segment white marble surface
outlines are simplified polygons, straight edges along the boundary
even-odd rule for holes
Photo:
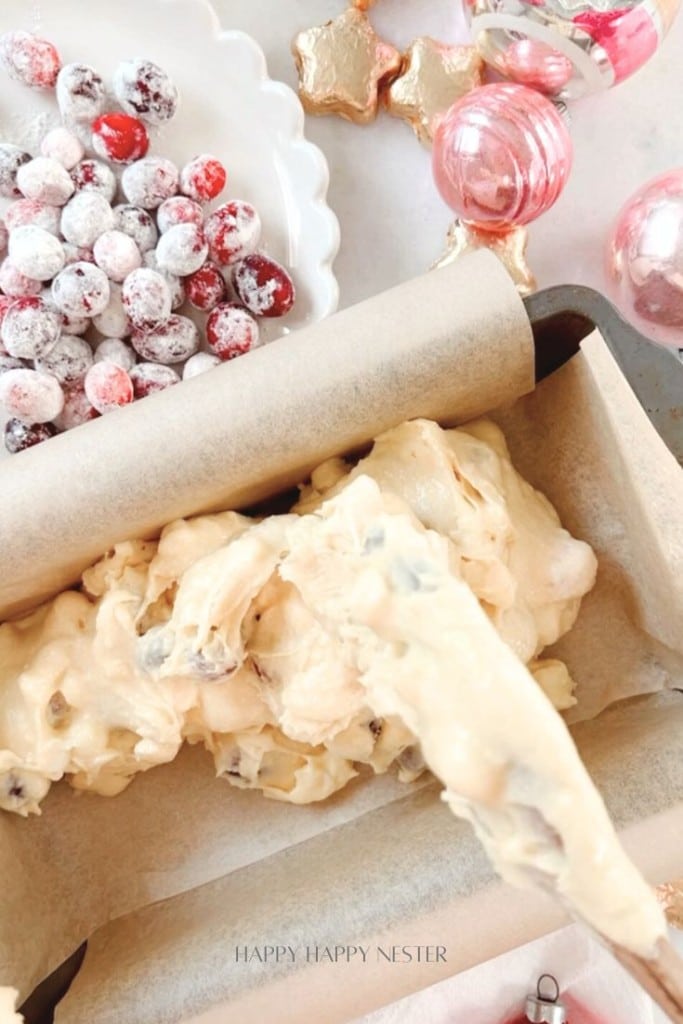
[[[635,76],[610,92],[585,99],[572,107],[572,133],[575,144],[575,164],[571,180],[556,206],[531,227],[530,261],[541,286],[559,283],[586,283],[600,288],[603,245],[609,226],[623,202],[644,180],[683,162],[680,97],[683,93],[683,17],[676,22],[658,55]],[[335,118],[308,118],[307,134],[327,155],[331,177],[329,200],[341,223],[342,243],[336,266],[344,306],[422,272],[440,252],[450,215],[432,183],[429,152],[420,146],[405,123],[383,115],[371,126],[359,127]],[[295,86],[296,79],[289,47],[295,32],[334,16],[343,9],[344,0],[213,0],[225,26],[249,31],[263,46],[272,75]],[[459,0],[379,0],[371,16],[386,39],[401,47],[418,34],[429,34],[444,40],[463,41],[466,37]]]
[[[575,144],[575,163],[571,180],[559,202],[531,228],[530,261],[541,287],[561,283],[583,283],[602,288],[602,256],[607,232],[621,205],[640,184],[660,172],[683,163],[680,98],[683,93],[683,17],[677,21],[659,54],[637,75],[611,92],[588,98],[572,106],[572,133]],[[374,124],[360,129],[337,118],[308,118],[307,135],[323,149],[330,166],[329,202],[340,220],[342,243],[336,266],[343,307],[424,271],[441,251],[450,217],[432,182],[429,152],[418,144],[406,125],[385,115]],[[264,48],[272,75],[295,86],[296,80],[289,43],[296,31],[333,17],[343,8],[343,0],[213,0],[225,27],[249,31]],[[398,47],[407,44],[415,35],[429,34],[446,41],[465,41],[466,35],[459,4],[453,0],[380,0],[372,15],[377,28]],[[387,1011],[386,1020],[408,1022],[424,1018],[424,1004],[406,1002]],[[665,1019],[653,1010],[657,1024]]]

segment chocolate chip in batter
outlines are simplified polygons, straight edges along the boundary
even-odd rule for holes
[[[47,711],[47,720],[51,728],[56,729],[63,728],[68,722],[70,715],[71,707],[61,691],[58,690],[53,693],[48,702]]]
[[[380,719],[372,719],[368,724],[369,729],[375,738],[379,738],[383,730],[383,721]]]

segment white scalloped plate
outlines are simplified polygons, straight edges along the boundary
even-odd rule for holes
[[[242,32],[223,30],[208,0],[15,0],[0,0],[0,32],[19,27],[41,34],[57,45],[64,63],[79,60],[95,66],[109,82],[119,60],[133,56],[147,56],[169,71],[179,89],[182,101],[175,119],[152,137],[151,152],[166,155],[181,165],[199,152],[211,152],[225,162],[229,176],[225,196],[246,198],[258,208],[264,224],[264,248],[290,268],[297,286],[297,304],[285,320],[267,324],[271,336],[319,320],[335,311],[339,290],[331,268],[340,240],[337,220],[326,204],[328,170],[323,154],[303,137],[304,115],[297,97],[289,87],[268,77],[264,55],[255,41]],[[32,90],[11,81],[0,70],[0,138],[21,144],[34,143],[38,128],[59,118],[53,94]]]

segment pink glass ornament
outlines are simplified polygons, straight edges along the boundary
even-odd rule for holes
[[[683,168],[677,168],[653,179],[633,195],[620,211],[608,241],[606,255],[606,272],[610,296],[626,318],[648,337],[662,344],[683,347]]]
[[[574,68],[572,61],[562,53],[542,41],[527,38],[516,40],[508,46],[501,58],[504,63],[506,77],[516,82],[550,95],[557,95],[573,76]]]
[[[465,0],[465,10],[471,22],[472,40],[486,62],[497,72],[510,80],[540,88],[549,95],[566,100],[607,89],[633,74],[659,49],[676,15],[681,0]],[[560,55],[571,64],[571,74],[557,74],[556,85],[551,85],[552,74],[539,86],[529,81],[529,56],[520,45],[525,42],[530,43],[532,51],[539,44]],[[516,53],[520,48],[523,56],[520,60]]]
[[[433,172],[437,186],[443,198],[460,219],[482,230],[501,232],[531,222],[554,204],[566,183],[572,163],[572,142],[564,121],[552,103],[541,94],[518,84],[494,83],[470,92],[452,106],[438,124],[433,147]]]

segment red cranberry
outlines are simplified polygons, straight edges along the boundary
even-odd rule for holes
[[[27,424],[16,418],[11,418],[6,424],[4,438],[6,449],[12,454],[22,451],[54,436],[57,432],[56,428],[50,423],[32,424]]]
[[[207,342],[212,351],[224,362],[247,352],[259,344],[259,328],[257,322],[246,309],[235,303],[225,303],[216,307],[208,318],[206,326]]]
[[[275,261],[261,253],[253,253],[245,257],[234,265],[232,278],[234,287],[238,297],[243,304],[254,316],[273,317],[283,316],[291,310],[295,300],[295,290],[293,282],[285,269]]]
[[[142,362],[133,367],[130,371],[130,376],[133,384],[135,399],[142,398],[167,388],[179,382],[180,378],[179,374],[170,366],[152,362]]]
[[[204,228],[211,259],[221,265],[228,265],[240,259],[255,250],[260,238],[261,230],[260,216],[252,205],[242,200],[234,200],[218,207],[206,220]]]
[[[53,44],[26,31],[19,30],[5,33],[0,39],[0,57],[11,78],[33,88],[48,89],[54,88],[61,66],[61,59]]]
[[[209,261],[193,274],[185,278],[184,283],[187,300],[196,308],[204,312],[210,312],[224,299],[226,290],[225,283],[219,268]]]
[[[98,156],[116,163],[125,164],[131,163],[146,156],[149,146],[149,138],[145,126],[139,119],[120,112],[112,112],[99,117],[92,123],[93,139],[93,147]]]
[[[202,155],[197,157],[185,166],[181,172],[180,183],[182,193],[197,202],[207,202],[217,197],[226,185],[227,176],[224,166],[215,158],[208,155]]]
[[[98,413],[105,414],[132,402],[134,395],[132,382],[128,372],[119,366],[107,361],[101,361],[92,365],[86,375],[84,382],[84,390],[88,400]]]

